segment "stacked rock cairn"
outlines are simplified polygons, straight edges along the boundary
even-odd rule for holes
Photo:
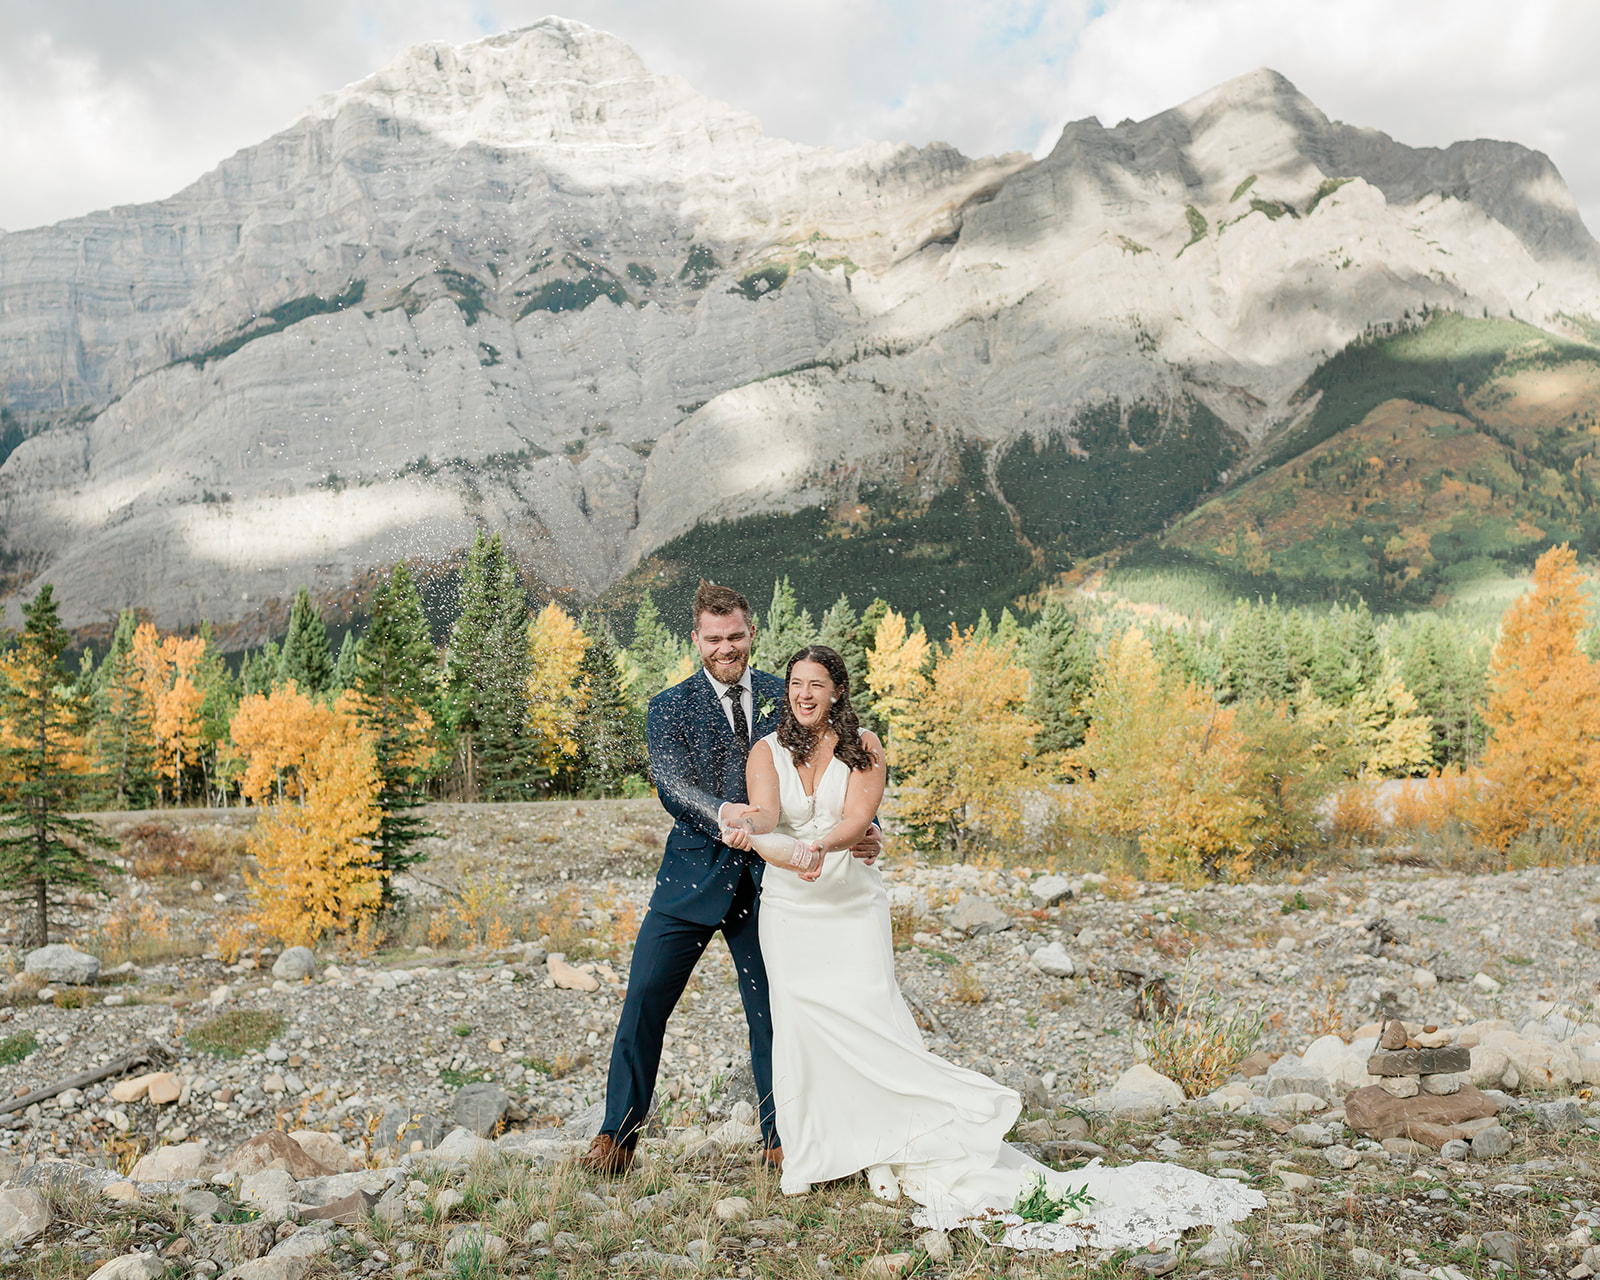
[[[1427,1026],[1415,1040],[1409,1039],[1404,1023],[1393,1018],[1385,1025],[1378,1047],[1368,1059],[1368,1074],[1379,1077],[1378,1084],[1389,1095],[1400,1100],[1419,1095],[1444,1096],[1456,1094],[1469,1081],[1470,1049],[1449,1044],[1450,1034]]]

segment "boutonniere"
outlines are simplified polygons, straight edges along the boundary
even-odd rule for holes
[[[773,714],[776,709],[776,703],[774,699],[769,696],[764,696],[758,701],[757,719],[764,719]]]

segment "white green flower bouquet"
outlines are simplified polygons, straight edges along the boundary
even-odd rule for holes
[[[1095,1202],[1086,1185],[1075,1189],[1049,1181],[1042,1175],[1036,1175],[1033,1184],[1018,1195],[1013,1210],[1023,1221],[1040,1223],[1075,1222],[1081,1219],[1086,1209]]]

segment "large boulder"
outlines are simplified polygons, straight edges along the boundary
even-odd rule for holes
[[[25,958],[24,967],[26,974],[38,977],[51,984],[72,985],[86,985],[97,981],[100,969],[100,960],[95,956],[79,951],[67,944],[52,944],[29,952]]]
[[[206,1148],[197,1142],[188,1142],[160,1147],[140,1158],[129,1173],[129,1180],[135,1183],[191,1180],[199,1178],[207,1159]]]
[[[275,962],[272,968],[273,977],[285,981],[300,981],[314,976],[316,969],[315,955],[310,949],[303,946],[294,946],[286,949]]]
[[[1075,962],[1060,941],[1054,941],[1035,950],[1030,957],[1030,962],[1035,969],[1048,976],[1062,979],[1073,977],[1076,972]]]
[[[1073,898],[1074,892],[1070,881],[1065,877],[1057,875],[1047,875],[1034,879],[1029,886],[1029,893],[1033,900],[1039,907],[1047,908]]]
[[[1420,1093],[1410,1098],[1395,1098],[1381,1087],[1369,1086],[1350,1092],[1345,1101],[1346,1123],[1359,1134],[1373,1139],[1410,1138],[1424,1142],[1437,1149],[1450,1139],[1471,1137],[1454,1129],[1464,1122],[1497,1115],[1498,1105],[1473,1086],[1464,1084],[1455,1094],[1439,1096]]]
[[[1377,1042],[1369,1037],[1347,1044],[1337,1035],[1329,1034],[1312,1042],[1301,1059],[1303,1073],[1320,1076],[1327,1083],[1330,1099],[1340,1097],[1352,1090],[1374,1083],[1367,1070],[1366,1062]]]
[[[1547,1091],[1563,1091],[1583,1082],[1585,1073],[1577,1054],[1568,1045],[1538,1038],[1525,1038],[1512,1031],[1491,1031],[1482,1036],[1480,1045],[1503,1049],[1518,1074],[1520,1088]]]
[[[300,1130],[290,1132],[289,1137],[319,1165],[336,1175],[355,1171],[356,1164],[348,1149],[331,1133],[313,1130]]]
[[[453,1103],[453,1114],[457,1125],[481,1137],[486,1137],[493,1133],[511,1106],[510,1096],[497,1085],[490,1082],[479,1082],[463,1086],[456,1094]]]
[[[989,900],[975,895],[968,894],[963,896],[945,917],[950,927],[975,937],[1007,930],[1013,927],[1014,922],[1009,915]]]
[[[48,1204],[38,1192],[24,1188],[0,1188],[0,1244],[19,1246],[27,1244],[45,1231],[53,1220],[53,1214]]]
[[[1515,1087],[1520,1078],[1514,1071],[1510,1057],[1502,1048],[1492,1045],[1477,1044],[1470,1048],[1470,1062],[1468,1073],[1471,1084],[1481,1089],[1508,1087]]]
[[[1135,1118],[1152,1118],[1182,1105],[1185,1099],[1182,1088],[1175,1082],[1156,1071],[1147,1064],[1137,1064],[1123,1072],[1109,1089],[1092,1095],[1090,1102],[1094,1109]]]
[[[270,1170],[283,1170],[296,1179],[331,1175],[345,1170],[326,1166],[312,1156],[305,1148],[284,1132],[273,1130],[254,1136],[238,1146],[223,1163],[223,1172],[247,1176]]]

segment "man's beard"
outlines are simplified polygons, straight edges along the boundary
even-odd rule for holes
[[[709,657],[702,657],[703,666],[711,676],[726,685],[737,683],[742,677],[749,664],[749,654],[740,654],[727,664],[719,664]]]

